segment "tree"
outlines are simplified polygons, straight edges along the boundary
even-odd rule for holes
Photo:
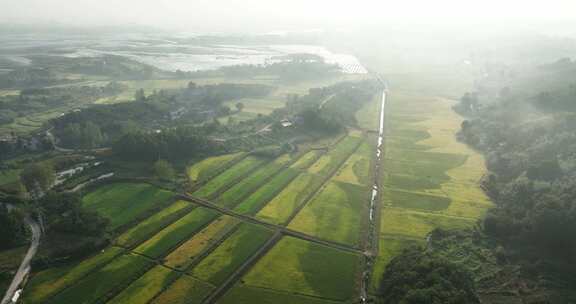
[[[235,105],[239,113],[240,112],[243,110],[244,106],[245,105],[241,102],[237,102],[239,103],[235,103],[237,104]]]
[[[168,161],[161,159],[157,161],[156,161],[154,165],[154,171],[156,175],[157,176],[161,179],[169,181],[173,180],[175,175],[175,171],[171,164]]]
[[[84,144],[83,146],[86,148],[94,148],[101,144],[102,143],[104,139],[103,135],[99,126],[90,121],[88,121],[85,126],[83,132],[83,136],[82,140]]]
[[[197,88],[197,87],[196,83],[195,83],[191,81],[190,81],[187,86],[187,87],[189,90],[193,90]]]
[[[383,304],[463,304],[473,304],[480,303],[476,295],[472,278],[463,268],[431,252],[416,247],[407,249],[391,261],[383,275],[380,290]]]
[[[42,162],[40,163],[36,163],[26,166],[22,171],[20,175],[20,179],[22,183],[25,187],[29,194],[35,197],[41,196],[44,193],[52,186],[55,180],[55,175],[53,167],[50,163],[46,162]]]
[[[3,233],[0,233],[0,249],[5,249],[10,248],[17,245],[24,240],[26,234],[22,215],[15,211],[8,211],[4,206],[0,206],[0,229]]]
[[[138,90],[135,93],[135,100],[138,101],[145,101],[146,99],[146,97],[143,89],[142,88]]]

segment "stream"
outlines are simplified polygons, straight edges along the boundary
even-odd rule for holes
[[[369,210],[369,227],[364,256],[365,260],[365,269],[362,276],[361,282],[360,303],[367,303],[368,293],[371,279],[372,269],[374,262],[374,257],[377,253],[373,251],[377,249],[376,237],[378,237],[377,224],[375,221],[375,214],[377,211],[379,196],[379,187],[380,173],[383,153],[384,133],[384,128],[385,106],[387,94],[386,88],[383,90],[381,102],[377,145],[376,150],[376,161],[374,169],[375,171]]]

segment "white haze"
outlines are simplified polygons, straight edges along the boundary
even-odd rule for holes
[[[463,30],[480,30],[495,31],[501,28],[519,30],[538,30],[543,32],[576,33],[576,0],[550,0],[544,1],[522,0],[358,0],[351,1],[333,0],[130,0],[0,0],[0,23],[40,24],[53,23],[68,25],[98,26],[107,25],[142,25],[190,31],[255,31],[262,32],[284,30],[320,29],[333,30],[345,30],[349,28],[387,26],[410,27],[417,30],[431,26],[438,27],[459,28]]]

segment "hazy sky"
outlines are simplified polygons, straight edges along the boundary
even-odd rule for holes
[[[388,24],[425,24],[452,25],[459,24],[468,25],[481,24],[486,27],[495,24],[504,24],[514,27],[530,27],[545,23],[554,26],[564,22],[576,20],[576,0],[395,0],[248,0],[0,0],[0,22],[36,23],[55,22],[66,24],[101,25],[132,24],[182,28],[193,31],[210,30],[214,31],[247,29],[264,31],[290,29],[338,27],[344,28],[351,25]]]

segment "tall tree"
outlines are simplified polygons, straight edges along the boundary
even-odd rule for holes
[[[156,161],[154,165],[154,169],[155,173],[159,178],[164,180],[171,181],[174,179],[175,175],[175,171],[171,164],[168,161],[161,159],[157,161]]]
[[[46,162],[39,162],[41,163],[36,163],[26,166],[22,171],[20,175],[20,179],[22,183],[26,189],[32,197],[36,198],[40,196],[48,190],[53,184],[55,180],[55,175],[53,167],[50,163]]]

